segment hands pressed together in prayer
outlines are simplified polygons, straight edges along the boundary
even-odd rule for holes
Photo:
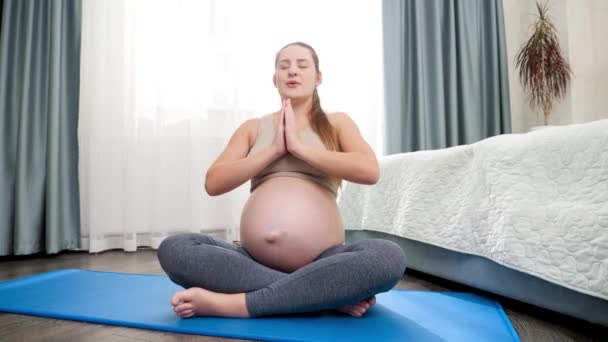
[[[279,158],[288,153],[297,156],[301,148],[301,142],[298,135],[295,114],[292,107],[290,99],[283,99],[275,136],[273,141],[273,145],[277,156]]]

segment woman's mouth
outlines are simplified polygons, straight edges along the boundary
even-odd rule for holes
[[[296,81],[290,81],[286,83],[289,88],[294,88],[300,85],[300,83]]]

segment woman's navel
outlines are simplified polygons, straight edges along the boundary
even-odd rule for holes
[[[273,244],[277,242],[286,233],[285,231],[276,229],[272,229],[264,234],[264,241],[268,243]]]

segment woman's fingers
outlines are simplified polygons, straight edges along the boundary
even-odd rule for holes
[[[282,99],[281,114],[283,116],[284,116],[286,107],[287,100],[286,99]]]

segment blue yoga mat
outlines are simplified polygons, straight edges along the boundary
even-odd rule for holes
[[[459,293],[395,290],[377,295],[377,303],[361,318],[355,318],[330,311],[308,314],[245,319],[202,317],[182,319],[175,315],[169,302],[174,292],[183,289],[173,283],[165,276],[92,271],[69,269],[50,272],[0,283],[0,311],[14,313],[181,333],[248,339],[275,341],[490,341],[519,341],[518,336],[502,308],[497,302],[473,294]]]

